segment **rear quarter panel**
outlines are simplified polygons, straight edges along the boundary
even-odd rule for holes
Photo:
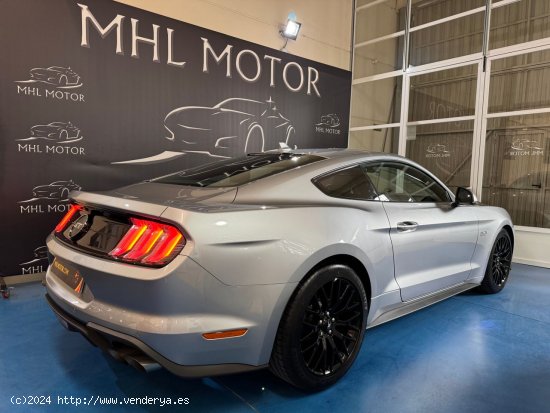
[[[389,236],[388,223],[382,204],[378,202],[344,201],[348,206],[299,206],[274,207],[251,205],[222,206],[218,209],[205,208],[203,212],[186,210],[170,207],[162,214],[162,218],[177,222],[183,227],[189,240],[182,252],[231,289],[241,291],[240,302],[247,307],[248,317],[258,317],[264,320],[260,324],[265,332],[260,346],[259,359],[262,363],[268,361],[282,314],[300,281],[305,278],[312,268],[325,259],[339,254],[350,255],[358,259],[366,269],[370,277],[372,297],[381,296],[389,297],[392,304],[398,290],[393,271],[393,253]],[[270,311],[264,311],[252,304],[258,297],[250,296],[250,290],[263,285],[259,292],[269,285],[282,287],[276,302],[265,295],[261,299],[267,303],[270,299]]]
[[[361,261],[371,277],[371,286],[373,295],[396,289],[393,271],[393,255],[388,229],[388,221],[380,202],[346,201],[348,207],[322,206],[253,207],[246,209],[243,205],[236,210],[227,210],[214,213],[198,213],[168,208],[161,217],[181,223],[190,238],[190,245],[182,251],[227,285],[245,285],[291,283],[299,282],[313,267],[326,258],[341,254],[351,255]]]

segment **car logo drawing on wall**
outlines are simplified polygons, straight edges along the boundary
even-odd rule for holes
[[[80,190],[82,188],[71,180],[68,181],[55,181],[47,185],[41,185],[33,188],[33,196],[36,198],[47,198],[52,199],[67,200],[70,191],[76,190]]]
[[[24,266],[33,264],[43,260],[47,260],[47,254],[48,250],[46,245],[42,245],[34,249],[33,254],[33,258],[30,260],[26,262],[20,263],[20,266]]]
[[[43,245],[44,246],[40,246],[34,249],[33,253],[35,258],[38,259],[46,259],[47,257],[47,253],[48,251],[47,246]]]
[[[279,148],[281,142],[288,145],[295,132],[292,124],[289,119],[279,112],[272,98],[264,102],[249,99],[237,98],[229,98],[211,107],[188,106],[177,108],[170,112],[164,120],[165,128],[169,133],[168,140],[177,141],[183,144],[183,150],[187,152],[209,152],[212,156],[230,157],[232,153],[239,152],[243,153],[256,152]]]
[[[178,107],[167,114],[164,120],[164,126],[168,134],[165,138],[177,145],[181,145],[178,152],[174,151],[164,151],[156,155],[144,158],[117,162],[113,164],[145,164],[159,162],[179,157],[188,153],[204,154],[211,157],[228,158],[243,153],[259,152],[287,147],[297,148],[292,142],[295,133],[295,129],[291,121],[279,111],[271,97],[264,102],[252,99],[238,98],[228,98],[211,107],[203,106],[190,106]]]
[[[332,114],[322,115],[321,117],[321,121],[318,123],[316,123],[316,126],[325,126],[333,128],[340,126],[340,119],[337,114],[333,113]]]
[[[69,67],[53,66],[45,68],[33,68],[29,71],[30,75],[30,79],[25,81],[19,81],[16,83],[31,83],[38,82],[53,86],[57,88],[77,88],[83,85],[80,80],[80,76]]]
[[[431,144],[433,145],[429,145],[426,150],[429,153],[450,153],[450,151],[448,151],[446,145],[442,144]]]
[[[536,140],[532,140],[525,138],[518,138],[513,140],[511,147],[512,149],[521,151],[530,150],[543,150],[543,148],[539,146],[541,145]]]
[[[55,141],[61,143],[73,143],[82,140],[81,130],[70,122],[52,122],[45,125],[35,125],[30,128],[30,137],[21,139],[17,141],[44,140]]]
[[[48,200],[67,201],[71,191],[76,191],[81,190],[81,186],[74,183],[73,180],[64,181],[63,179],[59,181],[55,181],[49,184],[36,186],[32,189],[33,198],[24,201],[20,201],[20,203],[24,203],[33,202],[37,200]]]
[[[34,68],[30,70],[31,79],[41,82],[47,83],[52,85],[61,86],[74,86],[79,84],[80,76],[71,69],[70,67],[66,68],[58,66],[52,66],[47,68]]]

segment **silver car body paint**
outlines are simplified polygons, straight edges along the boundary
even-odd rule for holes
[[[330,198],[311,183],[312,179],[326,172],[357,163],[389,160],[410,164],[434,177],[420,165],[399,156],[346,150],[319,150],[314,152],[326,159],[255,181],[236,188],[195,188],[151,182],[146,182],[102,193],[77,192],[71,195],[75,201],[173,221],[184,229],[188,241],[178,257],[163,268],[146,268],[99,258],[71,249],[50,235],[47,245],[51,254],[73,264],[83,276],[93,297],[78,297],[48,269],[46,277],[48,293],[55,303],[74,318],[84,323],[94,323],[136,338],[174,363],[187,366],[233,363],[257,366],[268,364],[278,326],[285,308],[299,282],[319,263],[334,256],[350,256],[361,263],[369,274],[371,295],[368,325],[375,325],[382,315],[428,295],[461,284],[472,287],[481,283],[494,240],[504,225],[513,228],[509,215],[501,208],[478,205],[452,207],[448,204],[424,203],[397,203]],[[224,340],[204,340],[202,332],[248,328],[245,336]],[[397,232],[396,223],[404,220],[419,223],[415,231]]]

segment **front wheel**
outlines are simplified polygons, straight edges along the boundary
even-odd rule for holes
[[[368,310],[368,302],[364,287],[359,277],[349,266],[334,264],[317,270],[298,288],[285,311],[278,330],[270,362],[270,369],[279,377],[299,388],[307,390],[318,390],[331,385],[341,378],[351,366],[359,352],[364,335]]]
[[[492,294],[500,292],[504,287],[508,279],[509,273],[511,268],[511,264],[513,252],[513,247],[511,238],[508,232],[505,229],[501,230],[497,236],[490,254],[485,274],[479,289],[488,294]]]

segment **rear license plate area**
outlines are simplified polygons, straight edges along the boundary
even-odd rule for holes
[[[84,289],[85,284],[83,278],[77,270],[69,264],[62,260],[56,257],[53,261],[51,265],[51,269],[54,274],[78,295],[81,295]]]

